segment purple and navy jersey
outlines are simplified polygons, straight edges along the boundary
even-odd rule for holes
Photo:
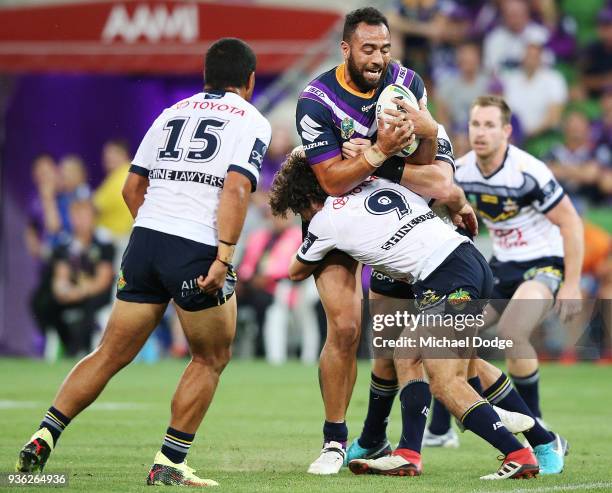
[[[419,101],[427,96],[424,82],[417,73],[392,61],[388,66],[382,82],[378,88],[366,93],[360,93],[351,88],[344,80],[344,63],[324,73],[309,83],[299,97],[296,110],[296,126],[309,163],[314,165],[331,158],[341,155],[342,143],[352,138],[362,138],[373,139],[377,130],[375,108],[379,95],[386,86],[394,83],[408,87]]]

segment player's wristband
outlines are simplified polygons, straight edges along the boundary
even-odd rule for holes
[[[364,153],[364,157],[367,162],[372,166],[376,168],[380,167],[384,162],[388,158],[380,149],[377,144],[375,144],[368,148]]]
[[[401,181],[406,163],[405,163],[404,159],[398,156],[390,156],[372,175],[378,177],[388,179],[388,180],[399,184]]]
[[[216,258],[223,263],[229,266],[232,262],[234,254],[235,249],[235,245],[228,245],[223,243],[219,243],[218,247],[217,256]]]
[[[222,243],[229,246],[234,246],[237,244],[235,243],[228,242],[220,239],[218,240],[221,244]]]
[[[216,260],[218,261],[225,265],[227,268],[231,267],[231,263],[229,263],[223,260],[219,257],[217,255]]]

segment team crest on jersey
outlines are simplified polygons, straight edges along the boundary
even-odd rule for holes
[[[341,125],[341,137],[346,140],[350,139],[352,135],[353,135],[355,131],[354,126],[354,120],[349,117],[347,117],[342,120]]]
[[[117,281],[117,290],[119,290],[119,291],[125,288],[127,284],[127,281],[126,281],[122,270],[120,270],[119,275],[119,277]]]
[[[519,207],[516,201],[515,202],[512,198],[508,197],[503,203],[503,208],[504,212],[509,213],[513,213],[517,212]]]

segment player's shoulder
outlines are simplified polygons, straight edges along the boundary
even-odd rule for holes
[[[460,157],[455,160],[456,170],[455,177],[456,175],[457,180],[461,180],[467,178],[472,175],[473,171],[477,171],[476,166],[476,156],[474,151],[469,151],[468,153]]]
[[[339,84],[336,77],[336,71],[338,67],[337,66],[327,71],[322,73],[310,81],[303,89],[298,98],[298,103],[302,103],[313,100],[323,103],[325,99],[331,95],[330,93],[334,92]]]
[[[386,72],[383,86],[394,84],[402,85],[410,89],[410,90],[419,100],[426,95],[425,86],[423,79],[417,72],[409,68],[394,60],[389,63]]]
[[[507,163],[512,167],[513,171],[520,172],[520,173],[535,176],[539,176],[543,173],[549,174],[550,171],[547,165],[539,159],[525,151],[513,145],[509,145]]]

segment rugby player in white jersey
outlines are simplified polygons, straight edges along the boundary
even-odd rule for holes
[[[136,154],[123,190],[123,196],[135,220],[129,244],[124,254],[117,289],[117,300],[99,347],[74,367],[60,388],[40,427],[20,452],[17,469],[24,472],[41,472],[61,433],[71,420],[97,398],[113,375],[133,360],[160,320],[170,299],[174,301],[192,356],[180,380],[172,401],[169,427],[147,478],[148,485],[215,486],[216,481],[198,478],[184,460],[216,389],[221,372],[229,361],[236,320],[236,302],[233,294],[236,278],[232,265],[232,256],[242,228],[251,192],[256,187],[263,158],[270,140],[270,124],[249,102],[254,90],[256,57],[250,47],[239,39],[225,38],[213,44],[205,56],[205,90],[164,110],[146,134]],[[108,450],[109,457],[116,452]]]
[[[463,308],[469,299],[482,308],[478,300],[487,299],[492,288],[492,274],[485,260],[468,238],[448,227],[429,207],[426,199],[406,188],[382,178],[371,177],[343,197],[329,197],[319,184],[307,159],[301,151],[294,151],[275,177],[271,191],[271,205],[274,215],[284,215],[289,209],[309,222],[308,233],[289,270],[291,280],[301,280],[309,276],[322,264],[327,254],[339,250],[360,262],[373,267],[397,280],[411,283],[420,310],[452,310],[456,301]],[[467,382],[468,363],[472,353],[469,348],[466,353],[453,358],[437,359],[421,355],[433,395],[442,401],[463,425],[504,453],[504,462],[497,472],[483,477],[483,479],[500,479],[535,476],[538,472],[538,464],[530,449],[523,447],[504,425],[495,411]],[[348,464],[354,474],[371,473],[407,476],[420,475],[422,468],[420,455],[407,445],[414,436],[415,416],[407,413],[402,399],[402,439],[396,450],[389,456],[376,459],[355,459]],[[396,361],[397,376],[401,387],[407,387],[412,383],[410,365],[400,364],[401,355]],[[452,210],[460,211],[466,199],[460,192],[448,200]],[[428,294],[432,290],[439,295],[438,302],[432,302]],[[427,415],[423,415],[418,425],[423,429]],[[458,222],[466,220],[459,213]]]
[[[509,143],[512,130],[510,123],[511,110],[500,96],[483,96],[476,99],[472,107],[469,122],[469,138],[472,151],[459,159],[455,178],[491,233],[493,241],[493,257],[489,263],[494,276],[494,283],[489,323],[497,321],[501,336],[512,338],[516,345],[512,357],[507,359],[508,370],[518,391],[536,417],[541,417],[538,387],[539,377],[537,355],[529,340],[532,333],[554,307],[563,320],[577,312],[581,295],[579,286],[584,246],[582,222],[570,200],[545,164],[539,160]],[[539,459],[542,473],[557,473],[563,469],[563,456],[568,444],[557,435],[552,433],[553,441],[534,450]]]

